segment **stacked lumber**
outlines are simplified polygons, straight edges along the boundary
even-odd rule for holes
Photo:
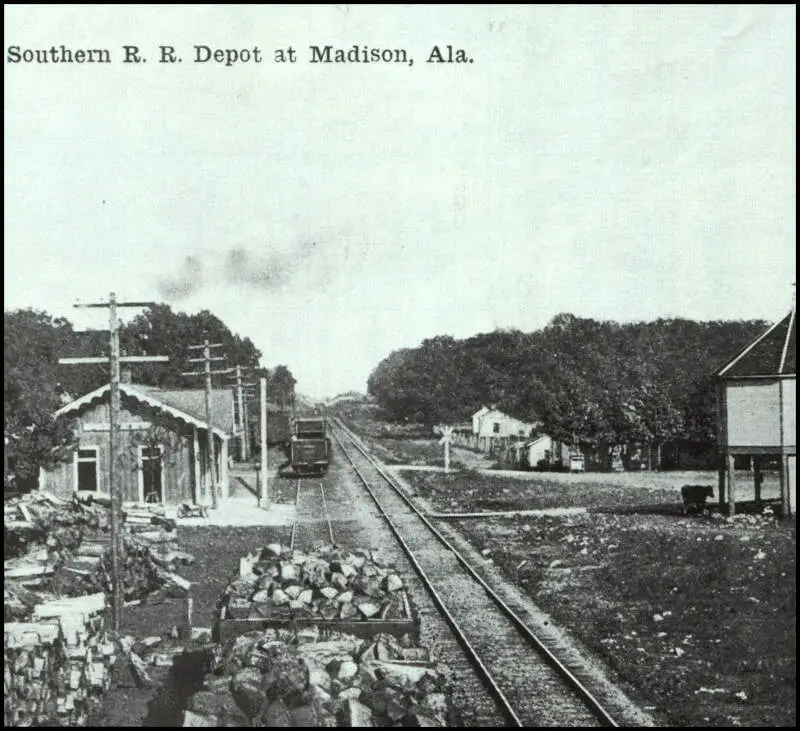
[[[89,724],[91,713],[101,700],[110,683],[110,669],[115,657],[115,644],[109,641],[104,630],[105,597],[103,593],[71,599],[58,599],[35,605],[30,623],[4,623],[4,707],[5,725],[59,725],[84,726]]]
[[[407,619],[403,580],[392,568],[384,564],[377,553],[362,549],[347,551],[331,546],[311,552],[294,551],[279,544],[267,545],[258,555],[250,555],[240,560],[239,575],[227,586],[220,607],[225,618],[234,619],[283,618],[325,620]]]
[[[130,532],[134,533],[151,530],[155,527],[162,527],[169,531],[173,531],[177,525],[175,520],[165,517],[165,510],[163,506],[159,505],[133,505],[131,506],[126,506],[123,511],[123,521]]]
[[[4,513],[5,556],[21,557],[37,546],[45,546],[51,552],[57,554],[73,550],[79,545],[86,534],[91,532],[106,534],[110,531],[111,514],[109,499],[103,496],[75,497],[69,501],[62,500],[45,491],[36,491],[5,502]],[[160,505],[134,505],[126,506],[122,513],[122,520],[126,531],[130,533],[146,532],[161,528],[170,531],[175,529],[176,522],[165,517],[165,508]]]
[[[24,622],[32,617],[35,605],[58,598],[53,593],[40,590],[32,590],[6,577],[4,581],[4,622]]]
[[[215,673],[206,676],[203,689],[192,696],[184,716],[184,726],[230,727],[234,726],[335,727],[446,726],[450,713],[449,690],[445,677],[430,660],[426,649],[412,646],[410,638],[399,640],[388,634],[363,641],[351,635],[333,632],[322,640],[316,625],[296,632],[270,629],[241,635],[223,646]]]
[[[138,537],[144,534],[134,537],[124,537],[122,544],[122,577],[125,599],[129,601],[143,598],[154,591],[166,586],[175,586],[184,592],[188,590],[189,582],[173,572],[179,563],[190,563],[195,557],[174,549],[173,538],[156,537],[145,540]],[[87,540],[76,549],[69,559],[64,561],[53,579],[53,587],[60,594],[71,597],[83,595],[95,591],[111,592],[113,588],[112,575],[112,557],[110,536],[101,536]]]
[[[4,576],[22,582],[46,582],[58,594],[73,597],[100,591],[108,592],[112,590],[111,538],[108,530],[110,511],[107,499],[61,501],[45,492],[37,492],[9,502],[5,517],[6,546],[17,557],[4,561]],[[125,514],[122,565],[125,598],[129,600],[137,600],[164,586],[172,586],[185,593],[187,582],[174,573],[178,565],[193,562],[193,556],[177,550],[175,523],[164,517],[164,507],[156,505],[140,506],[128,506]]]

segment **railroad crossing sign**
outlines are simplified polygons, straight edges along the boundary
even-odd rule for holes
[[[449,426],[443,426],[441,429],[442,436],[439,441],[439,443],[444,445],[444,450],[445,472],[449,474],[450,458],[450,446],[453,436],[453,427]]]

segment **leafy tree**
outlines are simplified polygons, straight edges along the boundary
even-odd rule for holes
[[[716,433],[713,373],[767,327],[762,321],[732,322],[695,322],[678,318],[625,324],[577,317],[561,312],[543,329],[530,333],[502,329],[458,341],[446,335],[428,339],[419,346],[393,352],[376,367],[368,380],[368,392],[391,419],[436,423],[462,421],[482,405],[492,404],[522,419],[542,421],[545,431],[558,439],[597,445],[645,441],[656,448],[678,439],[712,445]]]
[[[107,383],[109,378],[108,365],[58,365],[58,359],[63,357],[108,355],[110,333],[102,331],[76,332],[68,321],[31,308],[4,312],[4,405],[6,452],[18,484],[29,488],[36,484],[39,468],[70,455],[64,447],[71,443],[73,432],[71,425],[53,419],[53,413],[62,405]],[[207,310],[192,315],[173,311],[168,305],[160,304],[148,309],[120,329],[120,345],[123,355],[167,355],[170,361],[165,364],[135,364],[135,381],[149,385],[176,388],[199,388],[198,379],[180,375],[184,371],[199,370],[187,361],[200,353],[196,350],[190,351],[188,346],[200,344],[207,338],[211,344],[221,343],[227,366],[242,365],[255,374],[270,374],[258,364],[261,355],[250,339],[234,333],[218,318]],[[281,364],[272,373],[274,387],[287,405],[293,401],[295,380],[287,366]],[[164,444],[163,429],[152,438]],[[220,377],[216,375],[217,386],[221,385]]]
[[[286,365],[279,365],[270,372],[268,379],[268,393],[272,394],[271,399],[276,401],[281,409],[285,409],[294,404],[295,398],[295,388],[296,380]]]
[[[72,334],[72,327],[66,320],[53,318],[44,312],[28,309],[4,311],[4,436],[11,469],[18,488],[29,489],[37,482],[39,465],[48,465],[58,458],[58,448],[68,443],[72,435],[69,425],[53,420],[53,413],[61,405],[60,396],[63,391],[58,379],[58,358],[63,356]]]
[[[253,369],[258,368],[261,355],[250,340],[233,333],[221,320],[207,310],[191,315],[173,311],[168,305],[160,304],[149,308],[121,329],[120,338],[121,349],[129,355],[168,355],[168,363],[136,364],[135,381],[149,385],[174,388],[197,387],[197,378],[181,376],[182,372],[201,370],[188,362],[190,358],[202,357],[202,350],[190,350],[189,346],[202,345],[206,339],[211,345],[222,344],[221,348],[212,349],[212,357],[218,357],[219,353],[224,353],[226,367],[238,365]]]

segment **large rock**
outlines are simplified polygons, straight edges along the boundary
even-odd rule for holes
[[[353,728],[360,728],[373,727],[372,714],[369,708],[365,705],[357,700],[348,700],[345,709],[345,726]]]
[[[313,591],[310,589],[305,589],[299,593],[297,599],[305,604],[309,605],[312,604],[313,596]]]
[[[315,727],[320,726],[320,720],[316,711],[313,705],[308,704],[292,709],[290,713],[292,726],[296,728]]]
[[[348,585],[347,580],[343,574],[339,572],[334,572],[331,576],[330,582],[332,586],[343,592],[348,590]]]
[[[267,687],[267,693],[270,698],[282,698],[286,704],[292,707],[298,705],[309,684],[309,671],[308,667],[299,654],[287,647],[275,651],[271,668],[264,678],[264,682]]]
[[[280,564],[280,578],[282,582],[288,582],[297,581],[300,577],[300,571],[296,565],[288,561],[282,561]]]
[[[346,683],[352,680],[358,673],[358,666],[355,662],[348,660],[341,663],[338,669],[337,675],[337,679]]]
[[[341,604],[346,603],[353,603],[354,595],[352,591],[345,591],[335,597],[336,601]]]
[[[236,637],[223,651],[221,666],[224,671],[230,674],[234,674],[245,666],[247,657],[255,646],[263,638],[260,632],[249,632]]]
[[[261,589],[254,593],[251,599],[252,602],[257,604],[266,603],[270,600],[270,595],[268,589]]]
[[[282,590],[292,599],[297,599],[302,591],[303,590],[301,586],[296,584],[291,585],[287,586]]]
[[[265,707],[261,713],[258,720],[258,725],[266,727],[284,727],[289,728],[293,727],[293,722],[291,714],[281,699],[276,699],[269,702]]]
[[[358,611],[361,615],[367,619],[371,618],[377,615],[380,611],[380,607],[372,602],[366,601],[362,601],[358,603]]]
[[[277,606],[288,604],[291,600],[289,596],[281,589],[276,589],[272,595],[272,602]]]
[[[384,579],[382,583],[382,587],[389,592],[393,592],[403,588],[403,583],[399,576],[394,573],[389,573]]]
[[[259,715],[263,707],[265,700],[264,686],[261,672],[254,668],[246,668],[235,674],[231,681],[231,694],[237,705],[250,720]]]
[[[239,707],[235,701],[228,687],[214,690],[201,691],[194,694],[189,701],[190,710],[203,716],[212,716],[218,718],[237,718],[245,724],[249,723],[248,718]]]
[[[338,590],[332,587],[325,587],[321,589],[321,593],[326,599],[333,600],[338,596],[339,592]]]

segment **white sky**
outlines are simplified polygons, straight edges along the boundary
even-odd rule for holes
[[[795,274],[796,15],[794,6],[170,6],[4,6],[4,46],[109,48],[115,61],[108,65],[4,64],[5,308],[32,307],[67,317],[79,326],[103,327],[103,311],[73,310],[72,302],[103,299],[113,290],[123,299],[168,301],[178,311],[210,310],[264,352],[264,365],[287,364],[298,379],[298,391],[321,398],[348,389],[364,390],[369,372],[391,351],[442,333],[465,337],[501,326],[533,331],[561,312],[619,322],[677,316],[700,319],[779,318],[789,306]],[[414,66],[370,64],[309,65],[309,44],[349,47],[407,48]],[[194,43],[226,48],[261,47],[265,63],[229,67],[192,63]],[[431,46],[466,48],[473,64],[425,64]],[[150,62],[137,66],[121,64],[121,45],[138,44]],[[184,63],[159,65],[157,44],[174,45]],[[275,64],[272,52],[292,45],[298,52],[297,64]],[[177,293],[188,272],[194,275],[184,297]]]

